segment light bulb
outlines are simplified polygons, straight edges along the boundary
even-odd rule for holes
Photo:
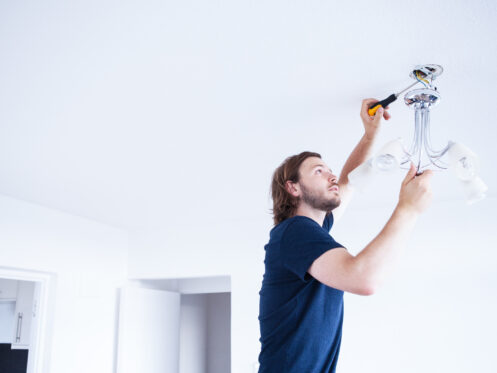
[[[374,161],[375,167],[380,170],[383,171],[389,171],[397,167],[398,167],[398,163],[396,159],[393,155],[389,154],[383,154],[378,156],[377,156]]]
[[[475,177],[470,180],[461,180],[461,181],[466,197],[467,205],[472,204],[485,198],[486,196],[486,192],[488,189],[487,185],[483,181],[480,177]]]
[[[461,144],[452,142],[448,145],[450,146],[448,152],[449,157],[450,167],[455,173],[459,179],[465,181],[469,181],[473,179],[478,175],[479,171],[479,161],[477,155],[468,148]]]
[[[405,154],[404,148],[402,142],[400,138],[387,142],[378,152],[376,156],[373,161],[373,167],[381,171],[391,171],[399,167],[402,158]]]

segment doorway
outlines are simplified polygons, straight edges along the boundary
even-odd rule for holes
[[[48,330],[49,314],[48,310],[50,290],[53,285],[53,275],[47,273],[4,267],[0,267],[0,371],[16,373],[37,373],[48,372]]]
[[[231,282],[229,276],[163,279],[142,279],[130,281],[128,286],[121,289],[120,300],[117,365],[117,373],[138,373],[144,371],[151,373],[167,372],[182,373],[231,373]]]

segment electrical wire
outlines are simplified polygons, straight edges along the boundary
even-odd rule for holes
[[[416,80],[417,80],[422,83],[425,87],[426,89],[428,84],[429,86],[429,82],[427,80],[420,76],[420,71],[418,70],[416,70],[414,76],[415,74]]]

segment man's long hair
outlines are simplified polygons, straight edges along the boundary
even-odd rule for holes
[[[287,181],[299,182],[300,178],[299,170],[302,163],[309,157],[316,157],[321,158],[321,155],[313,152],[306,151],[296,155],[288,157],[275,171],[273,175],[271,188],[273,203],[273,219],[275,226],[286,219],[293,216],[298,208],[299,198],[292,196],[286,189],[285,185]]]

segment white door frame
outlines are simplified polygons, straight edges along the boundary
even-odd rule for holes
[[[32,328],[30,346],[28,356],[27,373],[49,373],[49,365],[51,333],[50,333],[52,321],[54,303],[49,301],[54,297],[55,279],[55,275],[50,273],[18,268],[6,267],[0,266],[0,278],[25,281],[31,281],[39,284],[39,300],[36,306],[38,322]]]
[[[180,318],[180,294],[176,292],[136,287],[123,287],[120,292],[119,323],[117,358],[117,373],[158,372],[178,372],[179,368]]]

